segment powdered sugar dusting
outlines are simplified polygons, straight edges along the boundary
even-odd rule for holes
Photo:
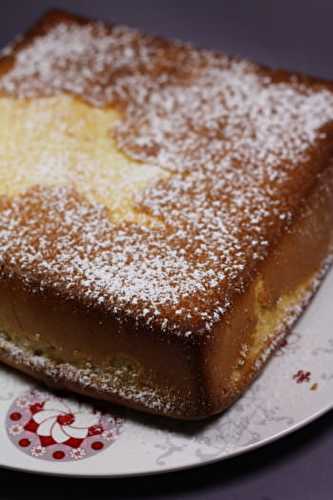
[[[122,26],[117,26],[111,29],[100,23],[92,23],[82,26],[60,22],[43,36],[35,38],[32,44],[16,55],[14,68],[3,77],[1,87],[5,92],[23,97],[34,97],[42,95],[52,95],[56,92],[67,91],[76,95],[83,96],[93,105],[104,105],[106,101],[127,101],[129,96],[140,95],[141,99],[149,95],[151,88],[165,82],[182,79],[186,79],[187,73],[199,58],[199,54],[184,45],[170,44]],[[161,75],[156,74],[161,69]]]
[[[86,203],[77,193],[65,188],[44,189],[34,188],[25,195],[6,202],[0,214],[1,265],[6,271],[22,273],[28,283],[39,282],[41,287],[52,287],[70,296],[79,297],[93,306],[102,306],[120,315],[135,318],[146,326],[188,337],[194,332],[207,335],[232,303],[234,295],[243,290],[256,263],[264,258],[273,241],[292,219],[296,209],[327,158],[333,117],[333,95],[328,85],[310,83],[294,75],[279,75],[247,62],[142,35],[123,27],[110,29],[99,23],[84,25],[60,23],[16,53],[13,66],[0,80],[0,88],[7,94],[24,98],[51,95],[66,92],[83,98],[94,106],[112,105],[121,111],[123,119],[113,133],[118,147],[133,160],[160,167],[170,172],[170,176],[159,181],[137,196],[135,211],[151,215],[151,224],[111,223],[108,212],[100,205]]]

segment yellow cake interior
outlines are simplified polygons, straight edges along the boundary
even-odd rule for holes
[[[166,174],[158,167],[133,161],[118,150],[112,137],[112,129],[121,118],[119,113],[111,108],[96,108],[68,95],[58,95],[53,97],[29,99],[0,98],[0,195],[13,196],[26,190],[33,185],[74,187],[91,202],[99,202],[110,209],[111,217],[115,220],[132,217],[133,194],[139,192],[157,179]]]

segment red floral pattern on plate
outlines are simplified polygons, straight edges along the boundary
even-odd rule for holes
[[[113,443],[119,435],[122,425],[122,419],[117,416],[98,411],[90,405],[73,400],[62,399],[46,392],[31,390],[18,397],[9,408],[6,418],[6,428],[9,439],[18,449],[32,457],[40,459],[61,462],[82,460],[103,451]]]

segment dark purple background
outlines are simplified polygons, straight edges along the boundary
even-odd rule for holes
[[[228,0],[177,1],[141,0],[62,0],[0,0],[0,45],[4,44],[19,32],[25,29],[46,9],[54,6],[95,17],[132,25],[148,31],[192,41],[198,45],[252,58],[266,64],[294,69],[333,79],[332,31],[333,19],[333,0]],[[143,478],[119,480],[70,480],[32,476],[0,470],[0,500],[26,498],[39,500],[67,498],[85,500],[120,499],[132,499],[262,500],[333,500],[333,414],[332,412],[306,428],[274,444],[238,458],[189,471]]]

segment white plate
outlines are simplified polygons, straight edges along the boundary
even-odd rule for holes
[[[118,476],[148,474],[179,469],[208,463],[242,453],[272,441],[304,425],[333,407],[333,311],[332,307],[333,285],[333,270],[325,280],[319,292],[289,338],[287,345],[278,351],[261,376],[238,402],[226,413],[205,423],[170,422],[160,418],[136,414],[129,411],[109,409],[106,414],[97,412],[90,404],[56,396],[35,385],[32,381],[2,367],[0,369],[0,466],[33,472],[74,476]]]

